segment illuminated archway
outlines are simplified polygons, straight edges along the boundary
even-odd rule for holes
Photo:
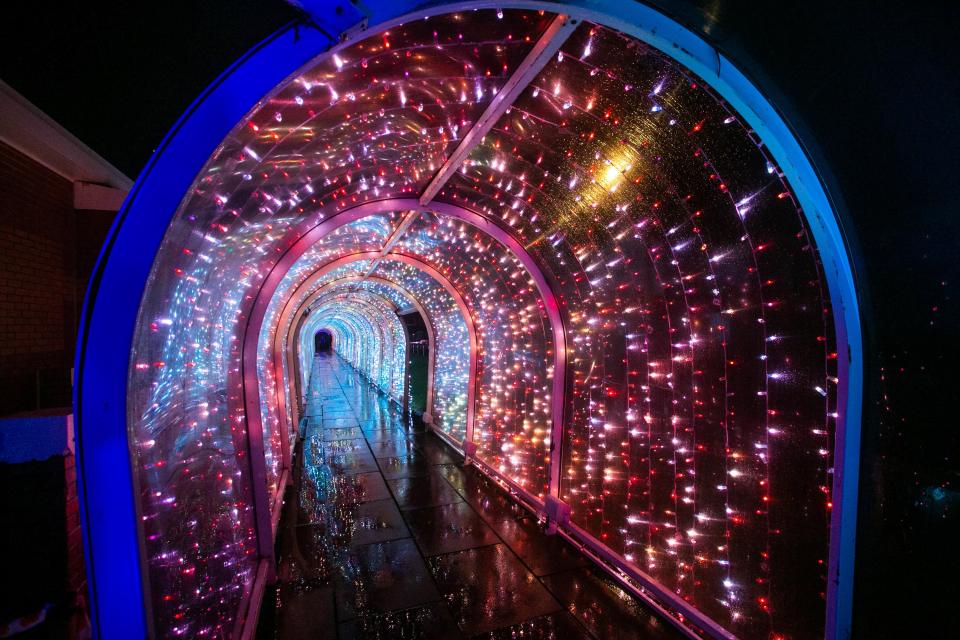
[[[405,397],[405,387],[407,340],[405,328],[396,313],[397,308],[391,301],[365,291],[328,291],[317,298],[305,325],[305,335],[301,336],[300,349],[309,349],[309,340],[303,340],[322,327],[335,334],[335,351],[389,398],[402,405]]]
[[[291,376],[284,375],[284,382],[281,388],[288,390],[280,395],[286,396],[286,403],[281,403],[280,412],[290,424],[292,428],[299,423],[299,401],[305,378],[305,363],[310,361],[309,354],[303,349],[303,337],[299,350],[297,346],[297,335],[310,334],[303,325],[307,312],[315,302],[326,290],[347,285],[361,285],[366,282],[389,288],[397,293],[407,304],[415,309],[423,317],[428,339],[428,370],[426,411],[423,418],[426,424],[430,424],[433,392],[433,353],[436,346],[436,336],[430,315],[420,302],[411,293],[392,281],[373,276],[362,278],[358,276],[348,276],[324,284],[314,291],[289,314],[290,318],[286,323],[281,317],[280,326],[290,326],[283,341],[281,332],[278,336],[275,354],[274,366],[279,372],[287,369],[286,363],[292,363],[294,369]],[[287,411],[285,407],[289,407],[289,416]]]
[[[821,588],[826,591],[825,634],[845,634],[849,619],[859,422],[861,347],[854,281],[838,223],[814,170],[785,123],[752,84],[715,50],[665,17],[636,3],[468,3],[423,9],[420,2],[369,3],[371,27],[335,44],[311,30],[279,33],[226,74],[179,123],[133,190],[96,274],[81,333],[77,411],[84,513],[96,625],[102,636],[151,634],[146,602],[164,630],[203,625],[238,631],[254,619],[273,550],[271,508],[285,480],[270,461],[290,438],[271,439],[262,419],[287,402],[283,391],[263,401],[260,373],[272,361],[274,381],[285,380],[283,336],[260,340],[283,280],[307,252],[318,262],[302,265],[306,273],[347,254],[372,253],[380,260],[418,260],[449,280],[490,345],[508,344],[494,333],[510,331],[512,365],[490,372],[489,359],[469,392],[514,403],[479,416],[499,443],[507,433],[546,450],[542,424],[516,424],[533,413],[550,417],[549,459],[537,464],[548,480],[525,496],[626,582],[654,599],[672,619],[718,637],[779,632],[807,624],[780,594],[789,590],[816,609]],[[222,549],[225,571],[166,535],[188,498],[202,515],[202,536]],[[480,51],[473,76],[429,52],[458,47],[457,32]],[[526,476],[527,460],[508,451],[485,471],[505,482]],[[405,77],[406,63],[391,52],[416,49],[441,81]],[[168,472],[194,453],[196,484],[177,492]],[[220,601],[162,599],[199,581],[220,593]],[[784,507],[784,491],[823,526],[808,532]],[[377,83],[365,85],[367,64],[377,68]],[[534,367],[530,380],[506,371]],[[790,544],[802,571],[784,558]]]
[[[434,315],[419,301],[415,295],[396,282],[377,276],[351,276],[324,282],[324,277],[330,268],[335,269],[340,265],[369,257],[359,254],[338,260],[312,274],[299,288],[308,292],[308,296],[296,305],[288,305],[285,314],[292,318],[302,317],[302,313],[328,288],[342,285],[370,283],[387,287],[396,292],[422,315],[427,329],[429,358],[428,369],[427,410],[424,416],[425,423],[433,424],[434,404],[435,350],[444,347],[443,329],[435,326]],[[401,261],[413,266],[427,275],[448,294],[464,324],[463,334],[469,342],[468,354],[470,361],[467,370],[467,377],[462,382],[464,396],[470,398],[468,404],[472,405],[472,390],[475,385],[476,359],[476,334],[471,317],[463,300],[442,276],[430,271],[429,266],[412,259]],[[302,329],[296,328],[286,333],[286,350],[277,352],[279,356],[286,357],[287,361],[297,363],[298,359],[294,353],[295,335]],[[463,438],[452,437],[449,429],[441,428],[437,432],[459,445]],[[291,424],[297,424],[297,413],[295,404],[291,404]],[[462,429],[464,433],[469,429],[468,422],[472,419],[465,414]],[[283,332],[278,332],[277,342],[284,341]],[[439,334],[441,345],[437,344]],[[282,318],[280,326],[285,325]],[[296,324],[296,320],[287,324]]]

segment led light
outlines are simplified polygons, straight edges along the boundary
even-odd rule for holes
[[[267,493],[274,498],[282,475],[282,454],[294,430],[295,387],[306,388],[313,330],[330,330],[337,351],[388,397],[401,398],[407,343],[395,309],[420,305],[434,336],[433,414],[435,428],[461,442],[472,414],[477,458],[538,500],[555,491],[572,509],[571,520],[586,534],[739,637],[771,637],[787,629],[814,636],[823,617],[792,605],[824,590],[837,392],[830,300],[818,257],[788,183],[739,116],[677,63],[644,44],[597,25],[583,24],[475,146],[436,198],[482,216],[479,227],[438,212],[421,212],[376,262],[407,212],[390,210],[338,225],[338,216],[368,202],[417,198],[535,43],[552,16],[531,11],[480,10],[434,17],[346,43],[264,100],[214,153],[184,200],[163,241],[144,302],[131,360],[130,415],[151,594],[174,594],[171,601],[154,598],[158,635],[228,628],[256,573],[257,541],[245,429],[249,419],[243,359],[249,317],[264,283],[278,274],[277,259],[324,220],[332,227],[282,275],[255,342]],[[524,263],[484,230],[497,225],[547,274],[554,300],[543,299]],[[560,348],[566,364],[565,396],[553,400],[553,357]],[[560,485],[550,486],[554,455],[561,461]],[[549,322],[548,303],[563,320],[558,335]],[[796,580],[789,569],[800,564],[807,568]],[[558,414],[564,429],[552,432]]]

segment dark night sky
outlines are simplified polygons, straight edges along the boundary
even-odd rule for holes
[[[956,203],[960,158],[960,69],[955,50],[960,24],[960,3],[926,1],[901,3],[813,0],[775,3],[661,0],[664,10],[712,41],[758,82],[794,125],[839,202],[852,243],[863,297],[868,344],[856,616],[859,637],[949,637],[960,627],[960,608],[951,600],[960,566],[955,548],[960,537],[960,473],[957,462],[960,438],[957,415],[960,308],[956,291],[960,280],[960,212]],[[295,15],[281,0],[209,0],[204,2],[77,4],[67,9],[48,3],[7,3],[0,29],[0,77],[134,179],[155,146],[196,95],[245,51]]]
[[[10,3],[4,9],[4,32],[0,47],[0,77],[134,180],[159,142],[196,96],[247,50],[295,17],[294,10],[281,0],[181,1],[166,2],[142,2]]]

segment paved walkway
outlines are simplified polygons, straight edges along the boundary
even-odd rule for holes
[[[296,457],[295,484],[288,491],[278,544],[278,582],[266,595],[257,637],[287,639],[350,638],[677,638],[675,630],[617,587],[560,537],[546,535],[536,520],[472,468],[463,466],[463,459],[415,420],[409,419],[338,356],[321,353],[314,362],[307,411],[308,425]]]

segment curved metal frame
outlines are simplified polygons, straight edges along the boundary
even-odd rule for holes
[[[457,304],[466,324],[470,342],[470,362],[469,367],[466,434],[468,442],[472,428],[476,381],[478,351],[476,337],[476,330],[470,310],[460,294],[448,279],[429,265],[415,258],[391,253],[388,258],[404,262],[426,273],[441,285],[451,296]],[[380,252],[372,251],[353,254],[330,261],[312,273],[310,277],[294,289],[294,293],[310,283],[315,282],[326,274],[339,267],[352,262],[380,257]],[[356,207],[343,212],[349,219],[342,221],[334,227],[351,222],[362,217],[386,210],[393,210],[388,204],[397,201],[385,200]],[[245,361],[244,371],[245,379],[253,377],[255,386],[259,384],[255,361],[250,369]],[[288,269],[316,239],[300,248],[298,255],[289,262]],[[320,224],[311,231],[320,232]],[[326,233],[333,229],[327,228],[321,232]],[[336,222],[334,217],[325,222]],[[276,281],[282,281],[282,274]],[[244,344],[245,354],[248,345]],[[301,243],[298,242],[291,251]],[[256,349],[255,343],[252,348]]]
[[[475,412],[477,379],[478,355],[477,332],[469,307],[457,289],[445,276],[428,264],[415,257],[402,254],[390,253],[386,258],[405,263],[422,271],[441,284],[456,302],[467,324],[467,329],[470,341],[470,352],[469,379],[467,392],[467,412],[464,441],[459,443],[453,437],[432,425],[435,431],[459,446],[464,446],[464,443],[472,442]]]
[[[297,318],[296,331],[288,332],[288,345],[283,345],[280,339],[275,340],[275,360],[281,364],[285,361],[290,362],[289,356],[294,357],[299,350],[297,346],[300,335],[317,313],[332,301],[349,299],[350,294],[357,294],[357,299],[362,302],[360,306],[367,308],[371,305],[371,299],[377,299],[389,309],[392,314],[397,315],[398,307],[393,301],[373,292],[364,290],[351,292],[337,290],[337,286],[343,284],[343,280],[338,279],[324,285],[310,296],[311,306],[316,302],[319,306],[309,315],[305,313]],[[387,394],[390,398],[399,404],[404,405],[406,390],[406,382],[397,397]],[[295,375],[300,375],[299,366],[295,360],[292,364]],[[406,379],[406,358],[404,358],[404,382]],[[289,389],[289,385],[284,379],[283,388]],[[394,387],[392,374],[390,388]],[[408,333],[404,325],[404,334],[408,337]],[[297,397],[290,393],[291,397]]]
[[[380,253],[373,251],[359,254],[352,260],[339,259],[321,266],[306,280],[293,289],[282,308],[278,322],[278,335],[274,336],[275,341],[272,351],[275,372],[275,376],[279,375],[278,380],[285,380],[282,371],[282,348],[277,342],[280,338],[279,333],[294,311],[299,312],[299,307],[295,310],[291,308],[291,304],[297,292],[310,281],[314,282],[335,268],[351,262],[366,259],[371,259]],[[299,399],[299,378],[295,377],[296,383],[293,394],[287,393],[277,393],[278,411],[282,420],[289,419],[295,433],[299,420],[299,409],[297,399]],[[289,411],[286,407],[288,399],[291,399]],[[295,332],[299,332],[298,325]],[[291,323],[291,329],[295,328]]]
[[[369,296],[356,296],[355,302],[361,307],[371,309],[368,313],[372,316],[374,312],[382,313],[382,310],[375,308],[371,298],[377,298],[385,305],[390,312],[396,315],[397,306],[391,301],[383,298],[376,294],[370,293]],[[328,291],[324,292],[322,290],[328,287],[323,287],[319,293],[322,297],[323,293],[329,294],[328,298],[321,301],[321,304],[325,304],[328,299],[336,299],[349,297],[347,292]],[[381,351],[380,358],[381,362],[386,360],[383,348],[387,341],[385,334],[381,334]],[[402,404],[402,397],[400,398],[391,398]],[[368,377],[370,382],[376,385],[376,381]],[[406,364],[404,360],[404,378],[406,371]],[[405,337],[407,333],[405,326],[403,328]],[[380,331],[381,327],[377,326],[375,330]],[[403,323],[397,316],[396,321]],[[391,389],[393,379],[391,371]],[[366,317],[361,318],[365,320],[370,320]]]
[[[285,400],[289,398],[290,416],[286,413],[285,408],[280,410],[281,418],[287,420],[296,431],[299,419],[299,362],[296,352],[297,336],[301,330],[305,316],[304,311],[309,308],[324,289],[336,285],[366,281],[373,281],[393,289],[402,295],[423,317],[428,335],[428,378],[424,422],[429,424],[433,405],[433,382],[435,359],[435,333],[430,314],[413,295],[399,284],[378,276],[373,275],[365,277],[351,276],[331,281],[310,294],[296,309],[288,314],[286,305],[283,313],[294,318],[290,323],[290,330],[283,336],[277,334],[274,349],[274,367],[282,372],[283,361],[287,361],[289,370],[293,371],[292,381],[285,383],[289,391],[280,394]],[[285,318],[281,317],[279,328],[283,326]],[[300,287],[309,286],[309,278]],[[288,303],[294,297],[290,296]]]
[[[431,14],[474,8],[529,8],[559,12],[613,27],[665,52],[703,79],[739,113],[763,141],[797,195],[823,261],[835,318],[839,358],[838,413],[835,449],[834,500],[830,542],[826,637],[846,637],[850,634],[863,382],[863,341],[855,276],[836,212],[813,165],[787,123],[753,83],[721,53],[697,35],[656,10],[638,3],[613,0],[571,0],[562,3],[516,0],[446,3],[433,0],[366,0],[360,7],[344,3],[347,11],[328,16],[329,5],[321,0],[302,0],[302,4],[326,30],[284,28],[243,57],[198,98],[170,132],[136,182],[114,224],[90,282],[80,326],[76,364],[75,406],[78,452],[78,480],[90,594],[91,617],[97,637],[119,638],[153,636],[143,566],[136,483],[126,425],[126,402],[115,390],[125,388],[130,368],[130,349],[142,294],[172,213],[213,151],[253,106],[276,90],[282,81],[324,52],[328,55],[373,32],[364,28],[371,23],[379,30]],[[260,561],[250,611],[241,612],[245,634],[255,625],[262,580],[269,568],[265,558]],[[350,33],[338,43],[325,34]]]
[[[255,48],[220,76],[188,109],[164,139],[130,191],[101,252],[87,290],[78,335],[74,404],[77,446],[78,480],[91,621],[97,638],[154,637],[147,590],[136,482],[127,427],[127,399],[118,391],[126,388],[130,367],[130,351],[141,300],[157,251],[173,214],[210,155],[256,102],[273,90],[292,70],[304,65],[335,43],[318,31],[286,27]],[[241,606],[241,618],[255,625],[255,612]],[[264,560],[257,567],[258,579],[270,570]],[[263,589],[250,595],[248,603],[259,602]]]
[[[551,442],[557,443],[562,432],[563,393],[565,381],[566,351],[566,340],[557,298],[537,263],[514,237],[484,216],[459,206],[438,202],[425,206],[413,199],[394,198],[365,203],[332,214],[300,237],[280,258],[263,282],[255,300],[248,320],[243,347],[243,382],[246,400],[248,432],[251,440],[262,439],[262,422],[259,413],[259,380],[257,374],[257,343],[270,301],[286,274],[306,251],[327,234],[344,225],[370,215],[392,211],[418,211],[426,213],[434,212],[469,223],[496,240],[511,252],[530,274],[544,303],[550,322],[554,340],[554,369]],[[471,382],[468,392],[468,407],[465,442],[472,442],[473,419],[475,414],[476,338],[471,313],[457,290],[444,276],[428,265],[411,256],[390,252],[388,257],[403,261],[414,261],[411,265],[424,271],[443,285],[459,304],[468,324],[471,340]],[[559,446],[551,446],[553,455],[551,473],[559,473]],[[351,259],[371,259],[379,256],[379,252],[364,252]],[[345,265],[348,261],[333,261],[323,267],[324,273],[335,267],[329,265]],[[255,468],[254,480],[262,473]]]

